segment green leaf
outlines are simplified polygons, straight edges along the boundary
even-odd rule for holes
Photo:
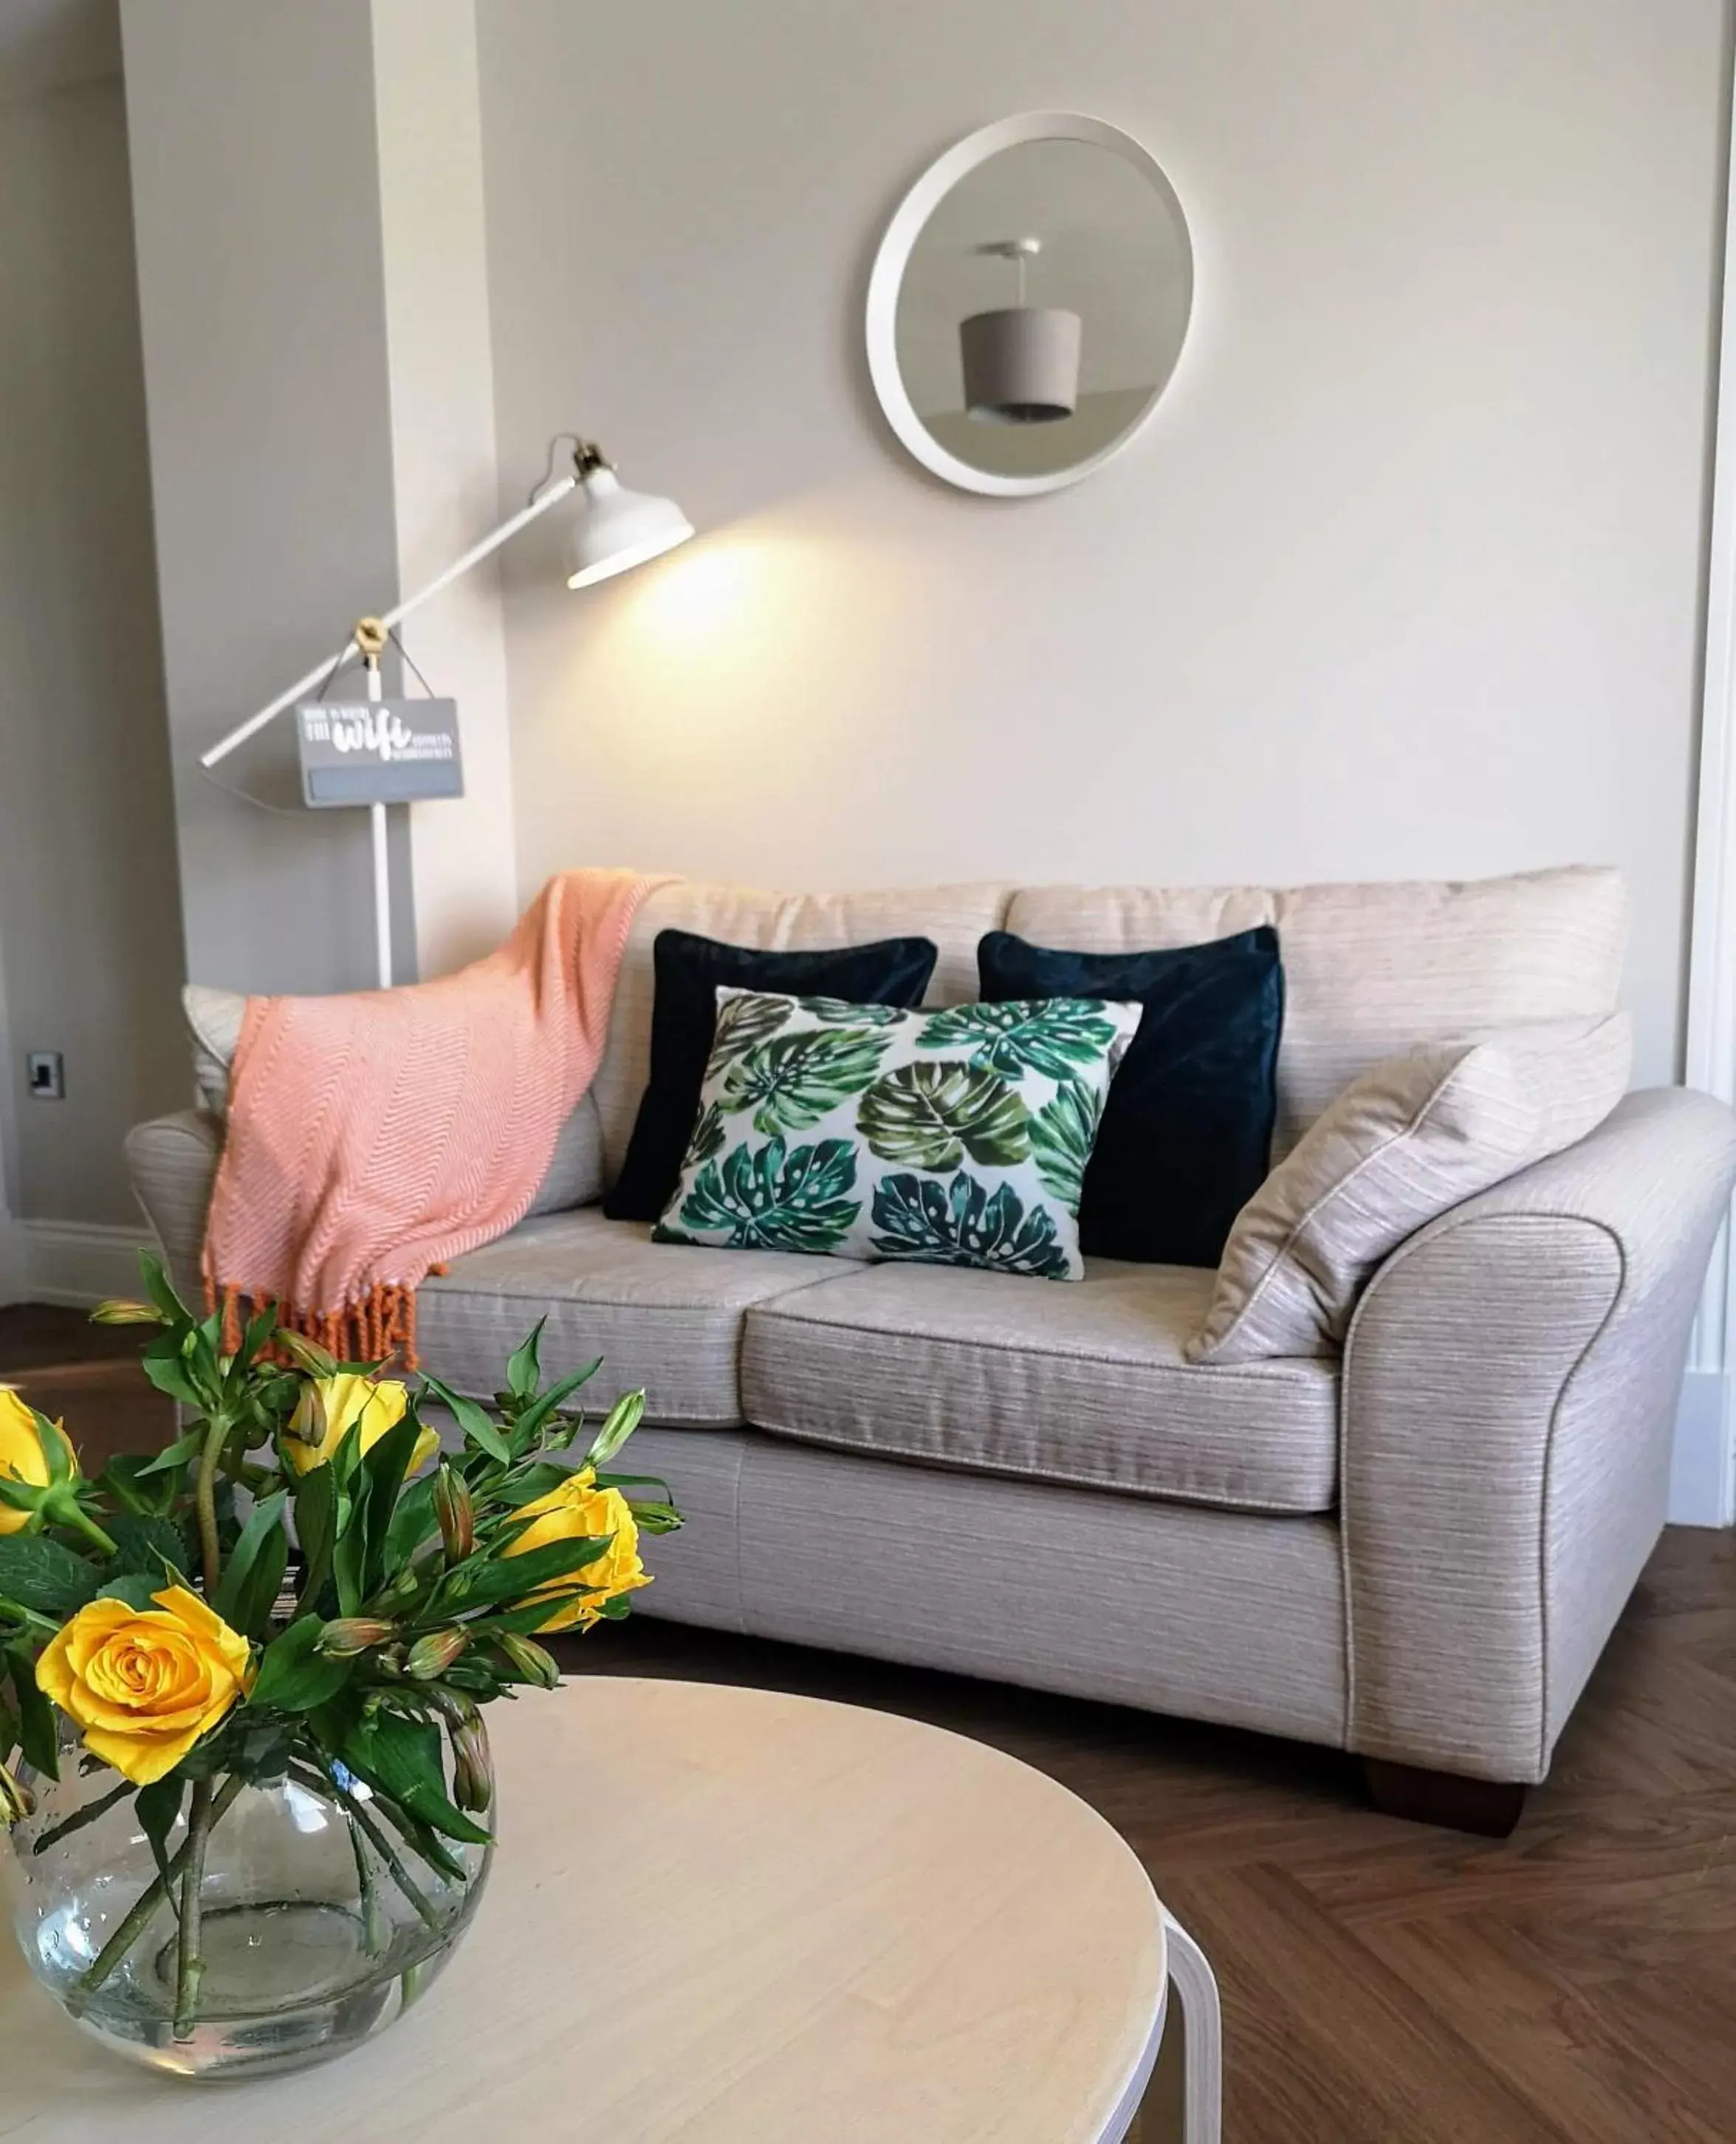
[[[545,1313],[508,1358],[506,1372],[508,1387],[513,1397],[527,1401],[535,1395],[540,1380],[539,1351],[540,1339],[548,1319]]]
[[[594,1375],[602,1365],[602,1357],[598,1357],[559,1381],[527,1407],[513,1424],[512,1442],[515,1453],[524,1453],[561,1404]]]
[[[960,1062],[905,1064],[876,1082],[864,1094],[858,1114],[859,1129],[873,1152],[883,1159],[939,1171],[955,1169],[966,1156],[982,1167],[1008,1167],[1024,1160],[1029,1152],[1030,1114],[1022,1097],[997,1073]]]
[[[314,1607],[330,1576],[338,1520],[338,1490],[330,1467],[318,1467],[297,1477],[293,1490],[294,1515],[297,1543],[304,1562],[298,1599],[304,1610]]]
[[[585,1463],[595,1467],[603,1467],[620,1450],[640,1424],[646,1408],[646,1395],[642,1389],[622,1394],[610,1411],[588,1449]]]
[[[1073,1266],[1057,1235],[1054,1217],[1041,1206],[1029,1213],[1011,1184],[1003,1182],[991,1194],[982,1183],[961,1172],[947,1185],[906,1174],[884,1178],[873,1195],[874,1248],[883,1258],[967,1266],[1018,1274],[1061,1279],[1069,1278]]]
[[[716,1101],[726,1114],[751,1109],[754,1129],[766,1135],[810,1128],[866,1087],[875,1078],[888,1038],[867,1028],[841,1029],[816,1028],[781,1035],[755,1049],[731,1066]]]
[[[235,1599],[231,1627],[250,1639],[261,1639],[266,1634],[287,1568],[289,1552],[287,1530],[280,1520],[267,1536]]]
[[[482,1407],[474,1402],[455,1392],[439,1380],[424,1372],[423,1376],[424,1388],[452,1413],[465,1438],[501,1464],[510,1463],[511,1453],[503,1433]]]
[[[173,1484],[159,1476],[147,1481],[144,1472],[151,1462],[142,1455],[124,1454],[112,1458],[97,1480],[96,1486],[126,1514],[143,1517],[159,1518],[166,1512],[174,1496]],[[112,1536],[116,1529],[112,1524],[108,1529]]]
[[[179,1353],[171,1357],[154,1358],[146,1354],[141,1364],[149,1382],[168,1397],[186,1406],[202,1409],[206,1402],[206,1395],[196,1381]]]
[[[41,1535],[15,1533],[0,1536],[0,1596],[47,1615],[65,1619],[94,1597],[98,1590],[98,1575],[89,1562],[63,1544]]]
[[[830,1139],[788,1151],[781,1137],[775,1136],[757,1150],[744,1144],[702,1169],[679,1209],[677,1227],[659,1223],[653,1233],[655,1241],[722,1243],[731,1247],[820,1253],[832,1251],[843,1242],[862,1213],[861,1202],[848,1196],[856,1185],[856,1146],[847,1139]]]
[[[473,1558],[449,1572],[438,1593],[441,1613],[465,1612],[522,1598],[543,1586],[572,1576],[603,1556],[614,1537],[611,1535],[563,1539],[514,1555]]]
[[[156,1457],[137,1467],[134,1479],[140,1481],[169,1472],[198,1457],[202,1449],[206,1427],[201,1422],[186,1432]],[[150,1366],[145,1366],[149,1375]]]
[[[522,1506],[568,1483],[574,1471],[574,1462],[544,1460],[515,1468],[511,1475],[488,1493],[491,1503],[513,1508]]]
[[[326,1659],[315,1650],[325,1625],[320,1615],[304,1614],[265,1649],[247,1705],[252,1709],[305,1714],[332,1701],[347,1685],[354,1670],[354,1660]]]
[[[159,1586],[170,1582],[184,1582],[191,1564],[187,1545],[180,1528],[165,1516],[124,1511],[106,1522],[106,1529],[117,1548],[112,1567],[117,1571],[154,1573]],[[171,1576],[163,1575],[165,1565]]]
[[[1104,1095],[1081,1080],[1067,1080],[1059,1087],[1052,1099],[1032,1116],[1029,1144],[1040,1182],[1049,1194],[1075,1217],[1079,1213],[1084,1176],[1095,1140],[1104,1107]]]
[[[173,1773],[138,1790],[135,1807],[138,1819],[149,1844],[156,1867],[166,1888],[169,1888],[169,1872],[166,1842],[179,1815],[185,1789],[185,1780]]]
[[[923,1050],[965,1054],[974,1065],[1015,1078],[1029,1069],[1058,1082],[1107,1058],[1123,1032],[1118,1020],[1099,1003],[1086,1000],[1059,998],[1044,1000],[970,1004],[935,1014],[926,1021],[918,1045]]]
[[[434,1495],[439,1469],[410,1483],[399,1496],[390,1518],[385,1544],[386,1568],[395,1571],[402,1567],[438,1530]]]
[[[246,1634],[247,1613],[256,1606],[252,1580],[255,1566],[262,1556],[275,1564],[275,1577],[270,1584],[273,1600],[286,1561],[287,1546],[281,1525],[289,1491],[283,1488],[255,1503],[226,1561],[211,1607],[231,1627]],[[274,1541],[283,1551],[280,1556],[267,1547]]]
[[[140,1613],[156,1608],[155,1594],[166,1589],[170,1582],[163,1576],[135,1572],[120,1572],[102,1578],[95,1597],[117,1599]]]
[[[176,1293],[159,1258],[151,1252],[141,1249],[138,1255],[140,1270],[148,1297],[165,1318],[175,1324],[184,1327],[192,1323],[191,1313]]]
[[[367,1483],[365,1511],[365,1548],[361,1582],[365,1596],[381,1584],[386,1575],[388,1541],[397,1503],[424,1427],[413,1405],[400,1420],[375,1442],[364,1457],[361,1472]],[[358,1505],[363,1501],[358,1490]]]
[[[345,1765],[365,1782],[398,1803],[413,1818],[437,1832],[465,1843],[489,1844],[493,1835],[458,1810],[446,1795],[439,1733],[433,1725],[382,1709],[355,1722],[344,1737],[339,1754]]]
[[[25,1760],[33,1769],[52,1779],[59,1779],[59,1759],[53,1710],[48,1699],[37,1685],[31,1661],[12,1657],[12,1682],[15,1705],[19,1716],[19,1742]]]

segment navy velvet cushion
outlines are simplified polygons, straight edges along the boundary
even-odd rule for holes
[[[1277,931],[1263,926],[1203,945],[1133,953],[1081,953],[1039,948],[1005,931],[985,935],[978,947],[981,995],[989,1001],[1063,996],[1139,1000],[1145,1008],[1138,1030],[1114,1080],[1084,1178],[1079,1221],[1084,1253],[1143,1262],[1215,1268],[1234,1218],[1267,1176],[1276,1109],[1276,1066],[1282,1022],[1283,979]]]
[[[602,1204],[608,1218],[653,1223],[661,1216],[679,1180],[687,1141],[694,1126],[716,1026],[716,990],[720,985],[796,995],[827,995],[852,1003],[915,1007],[920,1004],[938,958],[937,946],[925,937],[897,938],[835,950],[766,951],[728,945],[678,929],[665,929],[653,942],[654,993],[648,1079],[619,1178]]]

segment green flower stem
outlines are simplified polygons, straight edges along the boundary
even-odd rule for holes
[[[87,1998],[102,1986],[127,1955],[185,1866],[191,1842],[190,1834],[167,1864],[166,1875],[156,1878],[105,1944],[96,1960],[75,1984],[67,2006],[77,2013]],[[246,1784],[239,1776],[231,1775],[211,1804],[206,1826],[207,1838]]]
[[[221,1554],[216,1511],[216,1480],[222,1450],[232,1427],[220,1412],[213,1415],[208,1424],[196,1479],[196,1501],[206,1603],[214,1601],[221,1573]]]
[[[185,1869],[181,1882],[176,1970],[176,1993],[172,2030],[177,2042],[191,2038],[196,2022],[199,1992],[205,1969],[200,1950],[201,1925],[201,1896],[211,1819],[213,1783],[207,1778],[195,1782],[185,1845]]]
[[[365,1805],[341,1786],[322,1754],[320,1765],[331,1792],[336,1796],[345,1812],[359,1825],[418,1914],[432,1932],[439,1933],[443,1925],[436,1911],[409,1874],[404,1864]]]
[[[363,1926],[365,1950],[370,1956],[377,1955],[385,1947],[381,1940],[380,1914],[374,1874],[354,1809],[345,1809],[345,1818],[358,1881],[358,1902]]]
[[[52,1490],[41,1507],[44,1515],[50,1521],[80,1533],[107,1557],[117,1554],[117,1545],[111,1536],[83,1511],[72,1491],[67,1489],[62,1493]]]

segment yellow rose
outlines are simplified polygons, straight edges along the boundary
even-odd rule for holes
[[[248,1643],[186,1589],[172,1586],[152,1596],[157,1606],[141,1612],[114,1598],[98,1598],[77,1612],[50,1643],[37,1664],[38,1688],[82,1729],[86,1748],[137,1786],[149,1785],[169,1773],[225,1715],[251,1683]]]
[[[530,1600],[579,1584],[598,1589],[560,1605],[538,1629],[544,1632],[588,1627],[597,1620],[603,1602],[652,1583],[638,1555],[638,1528],[626,1499],[617,1488],[598,1489],[590,1468],[577,1470],[564,1484],[522,1507],[519,1516],[531,1521],[505,1551],[509,1557],[566,1539],[613,1536],[609,1546],[596,1561],[531,1594]]]
[[[371,1379],[360,1372],[341,1372],[306,1382],[285,1436],[285,1453],[299,1474],[330,1462],[350,1430],[358,1430],[364,1454],[403,1418],[409,1403],[409,1390],[400,1381]],[[425,1427],[414,1447],[409,1472],[414,1472],[439,1450],[438,1432]]]
[[[47,1487],[51,1476],[31,1410],[10,1387],[0,1387],[0,1474],[35,1487]],[[28,1523],[30,1515],[0,1501],[0,1536],[18,1532]],[[76,1476],[77,1464],[71,1444],[60,1424],[54,1424]]]

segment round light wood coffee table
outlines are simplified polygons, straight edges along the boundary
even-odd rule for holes
[[[1183,2004],[1187,2144],[1217,2144],[1219,2058],[1217,1990],[1203,1957],[1161,1907],[1133,1854],[1101,1817],[1045,1776],[988,1747],[893,1715],[746,1689],[592,1676],[492,1710],[503,1839],[478,1921],[446,1973],[419,2007],[365,2049],[324,2067],[281,2077],[192,2087],[134,2069],[98,2049],[60,2017],[0,1933],[0,2137],[11,2144],[785,2144],[823,2134],[834,2144],[1114,2144],[1127,2132],[1157,2057],[1172,1980]]]

